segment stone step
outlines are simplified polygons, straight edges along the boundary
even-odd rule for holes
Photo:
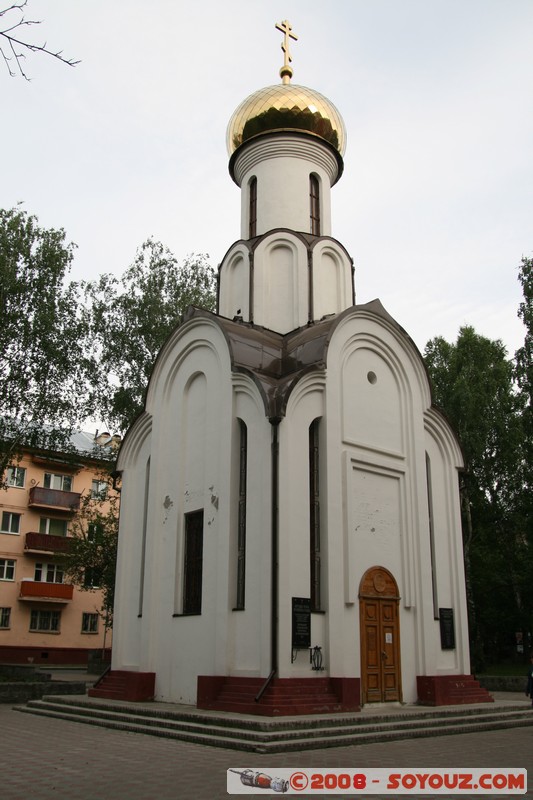
[[[65,697],[49,694],[44,696],[43,701],[101,710],[119,711],[123,713],[133,713],[138,716],[162,716],[177,719],[193,719],[206,718],[219,724],[227,726],[256,728],[262,730],[274,728],[278,730],[297,727],[303,728],[322,726],[365,725],[374,720],[382,722],[396,722],[404,718],[412,720],[418,719],[478,716],[498,715],[512,713],[528,713],[533,721],[529,705],[521,703],[511,703],[504,706],[467,706],[458,708],[447,706],[406,706],[396,705],[379,709],[377,714],[370,705],[362,712],[349,712],[333,717],[325,716],[286,720],[257,720],[236,715],[220,714],[213,712],[204,713],[192,706],[168,704],[163,702],[153,702],[140,704],[123,701],[106,701],[90,700],[84,695]]]
[[[122,701],[89,700],[85,695],[72,696],[45,695],[40,702],[57,704],[84,709],[151,717],[156,716],[178,720],[207,721],[226,727],[243,727],[260,730],[302,729],[322,727],[363,726],[377,722],[397,724],[403,720],[444,720],[458,717],[463,719],[472,716],[497,717],[509,714],[524,714],[533,719],[530,708],[521,704],[510,704],[502,707],[490,706],[468,706],[455,708],[447,706],[434,707],[414,706],[387,708],[380,709],[379,713],[347,712],[342,715],[305,717],[287,720],[258,720],[233,714],[200,711],[193,706],[177,706],[170,704],[156,702],[140,704]]]
[[[212,710],[221,711],[226,711],[231,713],[252,714],[265,717],[276,718],[283,716],[290,716],[340,713],[342,709],[338,701],[334,700],[330,702],[318,702],[314,699],[306,703],[295,702],[291,703],[279,704],[274,703],[268,704],[262,704],[230,701],[226,702],[222,701],[218,701]]]
[[[40,701],[32,701],[26,706],[16,710],[89,724],[245,751],[269,753],[415,738],[526,726],[531,724],[531,709],[519,706],[502,709],[456,709],[443,712],[412,712],[362,718],[361,714],[342,717],[319,717],[284,721],[247,719],[219,714],[174,711],[160,708],[161,704],[136,709],[134,704],[106,703],[94,703],[83,698],[47,697]]]

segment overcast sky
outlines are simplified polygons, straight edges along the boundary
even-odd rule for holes
[[[522,296],[516,273],[523,255],[533,257],[533,0],[330,0],[195,0],[29,0],[26,17],[44,22],[29,32],[34,40],[82,61],[74,70],[38,54],[27,59],[25,67],[32,80],[11,79],[0,60],[0,88],[2,100],[0,206],[8,209],[20,201],[47,227],[62,227],[77,246],[72,278],[94,278],[103,272],[123,273],[143,241],[152,236],[167,245],[179,259],[190,253],[207,253],[216,268],[229,246],[240,236],[240,194],[229,176],[225,139],[227,122],[240,101],[257,89],[279,82],[281,36],[274,24],[288,18],[299,38],[292,46],[294,82],[314,88],[331,98],[345,119],[348,135],[344,175],[332,192],[332,231],[355,260],[357,303],[378,298],[421,348],[437,334],[454,341],[461,325],[472,324],[480,334],[504,340],[510,355],[523,343],[523,328],[515,313]]]

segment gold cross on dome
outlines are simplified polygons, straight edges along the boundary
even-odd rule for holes
[[[287,19],[280,23],[276,23],[275,28],[284,34],[284,39],[281,45],[281,48],[284,54],[284,64],[280,71],[280,75],[282,79],[283,83],[289,83],[293,73],[293,69],[289,66],[292,61],[289,48],[290,44],[289,38],[298,41],[298,37],[292,31],[292,27]]]

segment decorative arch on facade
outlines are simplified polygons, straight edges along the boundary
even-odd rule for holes
[[[359,590],[359,599],[367,597],[380,597],[399,600],[400,594],[396,580],[390,571],[384,567],[380,566],[373,566],[365,571],[360,581]]]
[[[429,379],[422,356],[410,338],[388,313],[378,299],[362,306],[355,306],[342,313],[332,327],[328,344],[328,352],[336,338],[340,340],[343,352],[351,346],[352,339],[366,335],[391,366],[408,395],[412,400],[418,392],[423,409],[431,407],[431,389]]]
[[[254,251],[254,301],[253,317],[255,323],[281,333],[287,333],[307,323],[308,319],[307,299],[308,293],[307,250],[300,238],[287,233],[276,235],[271,231]]]
[[[157,356],[148,385],[145,403],[145,410],[150,413],[160,405],[169,402],[171,398],[173,382],[187,358],[196,351],[206,348],[206,352],[210,351],[218,362],[219,370],[224,369],[230,370],[229,354],[227,340],[216,317],[208,312],[197,312],[193,309],[192,314],[199,314],[177,325],[168,338]]]
[[[250,252],[245,245],[238,243],[225,257],[220,267],[219,276],[219,286],[218,313],[222,316],[232,319],[236,317],[241,317],[246,321],[250,320]]]
[[[329,315],[340,313],[350,306],[353,300],[351,263],[342,251],[332,242],[320,240],[318,244],[312,249],[312,316],[315,321]]]
[[[121,444],[117,461],[117,470],[121,471],[135,465],[138,459],[140,453],[151,435],[152,429],[152,418],[150,414],[143,410],[137,418],[128,431]]]
[[[392,453],[405,457],[409,436],[409,427],[412,423],[409,416],[411,390],[404,370],[393,351],[386,347],[381,339],[359,330],[346,342],[342,350],[340,363],[341,385],[342,441]]]

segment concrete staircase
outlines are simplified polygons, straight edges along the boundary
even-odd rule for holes
[[[48,696],[17,708],[22,712],[52,717],[110,728],[242,751],[269,753],[306,750],[424,737],[466,733],[531,725],[533,718],[532,708],[519,704],[507,703],[501,706],[484,705],[455,708],[423,709],[416,707],[394,710],[383,709],[351,714],[321,715],[306,717],[268,719],[210,711],[203,712],[196,709],[156,703],[141,705],[90,699],[82,696],[69,698]]]

